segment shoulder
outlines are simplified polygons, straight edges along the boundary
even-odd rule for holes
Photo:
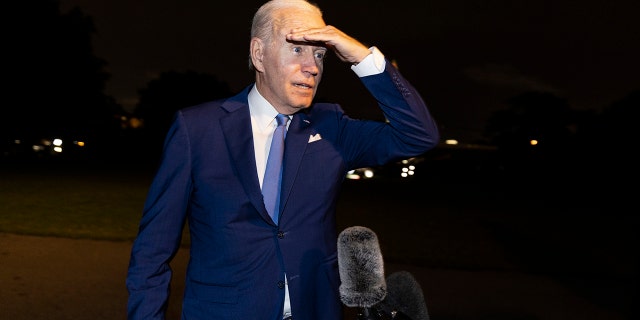
[[[220,117],[227,113],[231,113],[244,108],[248,107],[248,93],[251,87],[249,86],[232,96],[210,101],[204,102],[196,105],[181,109],[180,112],[186,117],[198,118],[201,117]]]
[[[180,110],[181,114],[186,117],[199,117],[212,114],[220,110],[222,105],[226,99],[220,99],[222,100],[217,100],[205,102],[200,104],[184,108]]]
[[[315,102],[312,106],[305,110],[305,114],[310,118],[315,119],[320,119],[330,117],[340,117],[345,113],[339,104],[326,102]]]
[[[219,99],[205,102],[192,106],[181,109],[179,112],[181,116],[192,121],[210,120],[220,118],[240,110],[248,109],[247,94],[248,90],[245,90],[234,96]]]

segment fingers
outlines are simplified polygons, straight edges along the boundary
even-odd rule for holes
[[[350,37],[338,29],[330,25],[320,28],[303,29],[299,28],[293,29],[287,35],[287,40],[303,42],[320,42],[332,45],[337,45],[343,43],[345,44],[349,42],[357,42],[356,40]]]
[[[288,41],[316,43],[322,43],[328,48],[332,49],[341,60],[355,64],[359,63],[365,57],[370,53],[367,47],[355,39],[342,32],[342,31],[328,24],[327,26],[320,28],[301,29],[301,28],[293,29],[285,36]]]

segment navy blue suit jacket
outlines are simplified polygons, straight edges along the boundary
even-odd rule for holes
[[[256,168],[250,116],[247,97],[251,86],[231,98],[206,103],[178,111],[166,138],[162,159],[146,199],[138,235],[133,245],[127,279],[129,294],[128,319],[162,319],[167,304],[172,273],[169,263],[179,247],[184,223],[188,221],[191,243],[182,314],[183,319],[214,319],[237,320],[258,319],[277,320],[282,318],[285,272],[288,280],[292,313],[296,319],[309,320],[313,319],[334,320],[342,318],[342,306],[338,291],[340,283],[337,260],[336,202],[340,186],[348,170],[368,166],[382,165],[390,161],[420,155],[436,145],[439,138],[437,127],[418,92],[388,62],[383,73],[360,79],[377,101],[389,123],[348,118],[338,104],[317,103],[293,116],[286,138],[279,226],[273,223],[264,206]]]

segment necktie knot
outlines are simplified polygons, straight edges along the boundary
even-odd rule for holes
[[[276,117],[277,126],[280,127],[278,126],[286,125],[286,124],[289,119],[290,118],[286,115],[282,114],[278,114]]]

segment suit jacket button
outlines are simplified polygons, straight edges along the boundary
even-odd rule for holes
[[[285,286],[285,282],[283,281],[278,281],[278,285],[277,283],[279,289],[283,289]]]
[[[278,231],[277,236],[279,239],[283,239],[284,237],[284,232],[282,231]]]

